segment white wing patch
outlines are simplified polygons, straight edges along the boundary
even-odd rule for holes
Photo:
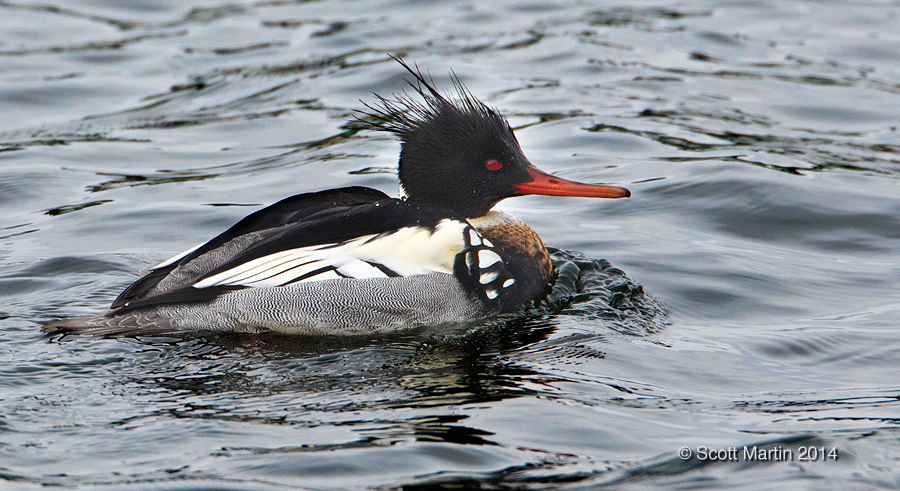
[[[368,235],[338,244],[319,245],[282,251],[255,259],[204,279],[194,284],[195,289],[220,286],[275,287],[298,281],[315,281],[342,277],[363,278],[388,277],[388,271],[400,276],[409,276],[434,272],[452,274],[455,257],[466,248],[465,233],[472,228],[466,223],[445,218],[432,229],[421,227],[404,227],[388,234]]]
[[[160,268],[168,266],[182,259],[207,243],[208,242],[203,242],[167,260],[152,267],[151,270]]]

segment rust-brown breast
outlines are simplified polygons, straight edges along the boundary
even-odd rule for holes
[[[501,254],[514,260],[515,263],[539,269],[545,284],[549,283],[552,276],[552,266],[548,252],[543,242],[537,233],[525,223],[514,216],[498,211],[492,211],[483,217],[468,220],[482,236],[488,239]]]

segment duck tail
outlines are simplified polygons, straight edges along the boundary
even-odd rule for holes
[[[55,320],[42,326],[42,332],[48,335],[70,334],[89,335],[155,335],[183,331],[177,327],[172,319],[161,316],[151,311],[136,311],[121,315],[112,315],[108,314],[102,315]]]

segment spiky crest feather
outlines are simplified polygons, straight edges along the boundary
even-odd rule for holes
[[[414,69],[400,58],[391,56],[415,78],[406,82],[416,93],[404,91],[390,99],[377,95],[377,103],[364,104],[368,110],[361,113],[369,117],[361,122],[368,128],[392,133],[400,139],[401,147],[398,174],[406,199],[432,206],[447,209],[466,217],[476,217],[485,214],[500,200],[518,194],[514,184],[531,180],[526,169],[530,164],[521,149],[512,129],[499,112],[478,100],[451,70],[451,78],[456,94],[445,96],[436,89],[432,78],[423,74],[416,64]],[[491,161],[496,161],[497,167],[485,167]]]
[[[404,80],[420,96],[424,102],[415,99],[404,89],[401,94],[392,94],[393,100],[374,93],[378,101],[375,105],[360,101],[368,110],[359,112],[372,120],[358,119],[370,129],[389,132],[398,136],[402,141],[406,141],[411,134],[421,129],[423,125],[442,117],[450,117],[456,120],[466,120],[482,124],[486,121],[490,122],[495,130],[506,131],[514,135],[510,126],[497,110],[488,106],[476,98],[466,87],[457,75],[451,69],[451,79],[457,97],[446,97],[434,87],[434,81],[430,74],[426,77],[415,63],[413,69],[402,59],[393,55],[389,55],[414,77],[416,81]]]

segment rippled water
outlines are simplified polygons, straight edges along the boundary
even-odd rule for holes
[[[358,2],[272,1],[217,3],[152,0],[51,2],[0,1],[0,488],[26,489],[50,486],[121,489],[311,489],[451,487],[624,487],[863,488],[900,486],[900,387],[896,375],[900,359],[900,34],[897,2]],[[394,192],[397,144],[386,135],[359,132],[345,122],[373,95],[402,90],[403,73],[387,52],[418,62],[446,90],[452,68],[475,94],[507,115],[532,163],[569,178],[626,185],[635,195],[629,200],[604,201],[541,197],[517,198],[500,205],[531,224],[553,248],[561,279],[551,297],[536,309],[479,325],[359,338],[203,335],[162,338],[44,337],[39,328],[46,320],[100,312],[145,268],[214,235],[254,209],[295,193],[359,184]],[[771,450],[778,463],[743,458],[743,447]],[[810,447],[838,455],[800,461]]]

